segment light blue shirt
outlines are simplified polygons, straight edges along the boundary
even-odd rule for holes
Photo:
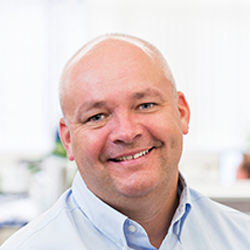
[[[126,250],[132,249],[143,250],[151,250],[155,249],[150,243],[144,229],[138,224],[109,206],[96,197],[86,186],[79,173],[77,173],[72,188],[65,192],[54,206],[45,213],[29,224],[21,229],[4,244],[0,249],[3,250]],[[250,217],[233,209],[217,204],[205,196],[193,190],[187,186],[183,178],[180,176],[179,188],[181,188],[180,193],[180,203],[174,216],[168,232],[160,247],[161,250],[250,250]]]

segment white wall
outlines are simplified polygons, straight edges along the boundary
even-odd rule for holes
[[[9,154],[44,154],[50,151],[54,146],[54,142],[60,111],[57,95],[57,86],[62,69],[66,61],[83,43],[87,42],[87,15],[85,15],[86,9],[84,1],[69,1],[17,0],[0,1],[0,83],[0,153]]]

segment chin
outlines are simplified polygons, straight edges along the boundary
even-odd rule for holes
[[[144,182],[138,181],[138,182],[130,183],[126,183],[126,185],[123,185],[118,188],[118,192],[124,196],[130,198],[139,198],[147,196],[147,195],[155,190],[157,186],[157,184],[151,181],[149,182],[142,181]]]

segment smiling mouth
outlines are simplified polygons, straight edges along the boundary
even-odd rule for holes
[[[149,153],[154,147],[150,148],[152,149],[145,150],[140,152],[133,155],[125,156],[118,157],[113,159],[110,159],[111,161],[118,162],[129,160],[131,160],[139,158]]]

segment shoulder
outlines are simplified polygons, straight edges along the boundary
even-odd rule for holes
[[[214,228],[216,226],[218,230],[221,228],[227,227],[227,231],[228,230],[238,231],[246,234],[246,230],[250,231],[250,216],[239,211],[229,207],[221,204],[212,200],[206,196],[190,188],[190,194],[193,213],[202,220],[206,221],[208,226],[210,225]]]
[[[203,249],[204,245],[208,249],[214,250],[217,249],[249,249],[250,243],[249,230],[250,232],[250,216],[231,208],[218,203],[212,200],[206,196],[188,187],[188,202],[185,204],[188,209],[183,221],[182,220],[181,240],[183,245],[187,245],[189,249]]]
[[[16,250],[43,249],[41,248],[35,248],[34,245],[44,245],[44,239],[49,242],[51,238],[55,239],[56,237],[61,238],[57,240],[62,241],[64,234],[66,235],[67,233],[65,229],[66,227],[70,228],[75,226],[72,223],[72,214],[77,207],[72,200],[72,191],[68,190],[62,195],[55,205],[46,212],[31,222],[21,229],[11,237],[1,246],[0,250]]]

